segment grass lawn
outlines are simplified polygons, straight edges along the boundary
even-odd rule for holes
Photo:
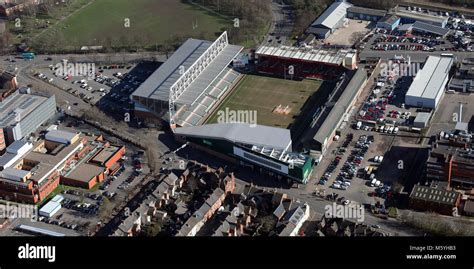
[[[233,20],[227,20],[194,6],[178,0],[94,0],[96,1],[45,32],[41,37],[47,37],[55,39],[59,42],[73,46],[102,45],[106,46],[108,42],[123,45],[152,46],[162,44],[166,41],[178,37],[189,37],[215,39],[218,33],[231,26]],[[125,23],[129,21],[129,27],[126,27]]]
[[[254,75],[247,75],[233,91],[209,119],[207,123],[216,123],[218,119],[218,111],[228,108],[230,111],[245,110],[257,111],[257,124],[284,128],[288,128],[293,122],[307,100],[321,87],[321,81],[309,80],[297,81]],[[287,106],[291,109],[290,113],[286,115],[271,112],[279,105]]]

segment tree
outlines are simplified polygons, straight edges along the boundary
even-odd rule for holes
[[[162,225],[161,223],[153,222],[152,223],[146,224],[142,227],[141,233],[143,236],[150,237],[155,237],[160,233],[162,229]]]

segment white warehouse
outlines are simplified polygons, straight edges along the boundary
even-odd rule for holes
[[[445,87],[449,80],[449,73],[454,61],[453,56],[429,56],[421,70],[416,75],[405,97],[405,103],[410,106],[435,109],[438,105],[441,98],[443,96]]]

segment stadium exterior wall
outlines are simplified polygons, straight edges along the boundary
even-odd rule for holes
[[[175,139],[180,142],[190,142],[191,146],[215,156],[236,164],[244,164],[254,169],[256,168],[263,173],[280,178],[287,178],[297,182],[305,184],[308,180],[314,164],[314,160],[311,158],[301,167],[296,166],[290,167],[288,164],[250,150],[239,146],[225,140],[203,138],[187,137],[176,135]],[[262,161],[255,161],[259,159]]]

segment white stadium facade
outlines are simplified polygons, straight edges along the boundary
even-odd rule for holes
[[[131,96],[135,104],[135,115],[141,117],[157,117],[169,122],[172,128],[179,126],[185,127],[201,125],[213,109],[225,96],[235,83],[240,79],[241,75],[229,67],[231,63],[243,49],[243,47],[229,44],[226,31],[213,42],[191,38],[181,45],[178,50],[149,77]]]

